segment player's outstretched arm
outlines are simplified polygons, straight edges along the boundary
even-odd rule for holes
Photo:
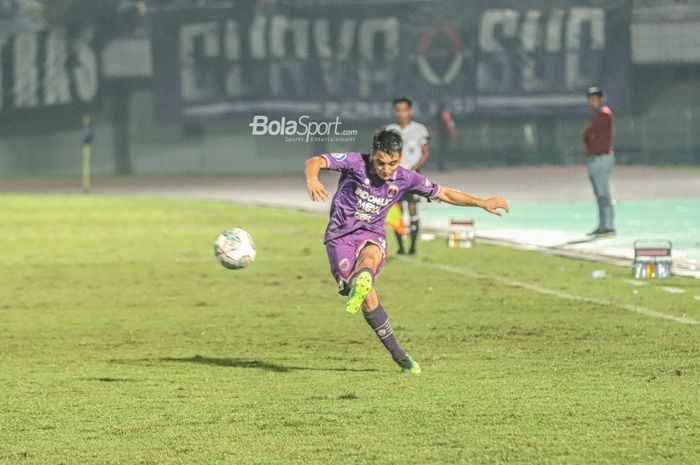
[[[500,209],[509,212],[509,207],[507,201],[503,198],[499,196],[491,197],[487,199],[483,199],[471,196],[454,189],[442,187],[437,197],[441,201],[454,205],[461,206],[474,206],[482,208],[490,213],[500,216],[503,214],[497,210]]]
[[[316,156],[306,160],[305,173],[307,184],[307,190],[311,199],[314,201],[324,201],[328,199],[330,195],[318,178],[318,175],[320,170],[328,167],[327,161],[322,156]]]

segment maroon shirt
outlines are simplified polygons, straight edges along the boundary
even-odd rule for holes
[[[614,118],[612,111],[607,105],[602,105],[589,123],[583,128],[582,133],[583,142],[586,146],[587,155],[613,154]]]

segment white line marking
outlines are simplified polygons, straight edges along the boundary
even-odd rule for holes
[[[694,299],[698,301],[700,301],[700,296],[694,296]]]
[[[472,278],[481,278],[490,279],[498,283],[511,287],[516,287],[521,288],[545,295],[548,295],[564,299],[614,307],[655,318],[665,319],[678,322],[684,324],[696,325],[700,323],[696,320],[687,317],[670,315],[635,305],[626,304],[622,304],[602,299],[592,298],[546,288],[506,278],[489,276],[481,274],[465,269],[442,264],[420,262],[409,258],[401,257],[397,257],[403,260],[413,264],[430,268],[442,270]]]
[[[661,290],[668,293],[675,294],[682,294],[686,291],[684,289],[675,287],[666,286],[664,287],[660,287]]]

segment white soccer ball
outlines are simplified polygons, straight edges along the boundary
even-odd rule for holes
[[[214,249],[215,255],[220,264],[229,269],[239,269],[247,267],[255,260],[256,252],[255,246],[252,238],[249,233],[242,229],[238,228],[234,228],[223,231],[216,239],[214,243]]]

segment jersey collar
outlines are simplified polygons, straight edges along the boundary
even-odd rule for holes
[[[396,179],[399,169],[401,169],[400,165],[399,168],[393,173],[391,178],[388,180],[384,180],[380,177],[378,175],[374,169],[374,168],[371,162],[369,164],[369,170],[370,174],[380,181],[385,182],[397,180]]]

